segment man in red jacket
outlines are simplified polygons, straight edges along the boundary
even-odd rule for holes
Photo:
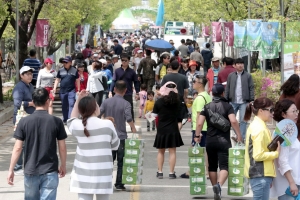
[[[235,67],[233,66],[234,60],[233,58],[228,57],[224,57],[222,60],[223,66],[223,70],[221,70],[218,74],[217,84],[218,83],[222,83],[220,84],[224,85],[224,89],[226,87],[228,75],[231,73],[236,71]]]

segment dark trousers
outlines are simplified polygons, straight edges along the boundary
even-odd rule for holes
[[[154,119],[151,123],[152,125],[152,129],[155,129],[155,121]],[[147,119],[147,128],[149,131],[150,127],[150,123]]]
[[[133,121],[136,121],[134,119],[133,104],[133,96],[131,95],[124,95],[124,99],[130,103],[131,107],[131,112]]]
[[[75,90],[72,90],[72,91],[64,93],[60,93],[60,97],[62,104],[63,121],[64,122],[66,122],[69,118],[70,116],[75,103],[75,97],[76,95]]]
[[[123,160],[125,152],[125,140],[123,139],[124,140],[120,140],[120,144],[118,148],[118,150],[114,151],[112,151],[113,160],[114,162],[117,158],[117,174],[115,186],[122,186],[125,184],[122,184],[122,176]]]
[[[96,93],[92,93],[92,94],[96,101],[99,106],[100,107],[102,103],[104,91],[100,91]]]
[[[144,85],[145,83],[147,87],[147,91],[152,91],[153,87],[155,83],[154,77],[153,79],[144,79],[143,82],[144,80]]]

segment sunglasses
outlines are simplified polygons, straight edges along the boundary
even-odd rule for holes
[[[264,108],[261,110],[270,111],[268,112],[273,113],[274,112],[274,108]]]
[[[128,62],[128,60],[120,60],[123,62]]]

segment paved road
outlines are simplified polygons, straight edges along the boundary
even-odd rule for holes
[[[179,178],[172,180],[167,177],[169,172],[168,163],[168,154],[166,154],[164,169],[163,171],[165,178],[160,180],[156,178],[157,165],[156,164],[156,157],[157,153],[156,149],[152,147],[155,136],[155,132],[146,132],[146,119],[137,119],[135,124],[143,126],[143,133],[139,136],[146,141],[145,149],[143,183],[138,186],[126,186],[127,191],[122,192],[114,191],[113,196],[112,194],[110,200],[117,200],[121,199],[126,200],[172,200],[195,199],[213,199],[213,194],[211,186],[208,180],[208,193],[204,196],[191,196],[189,193],[189,180]],[[7,185],[6,180],[7,173],[14,141],[14,140],[9,133],[7,136],[0,141],[0,177],[2,177],[2,181],[0,181],[0,200],[19,200],[23,199],[24,192],[23,181],[24,176],[15,176],[15,185],[11,186]],[[65,178],[60,179],[57,198],[58,200],[77,199],[77,193],[69,193],[69,186],[70,174],[75,154],[76,144],[76,139],[72,136],[70,134],[66,141],[68,150],[67,167],[68,173]],[[177,149],[177,161],[175,170],[178,176],[182,173],[188,170],[187,159],[187,152],[190,141],[190,123],[187,123],[181,132],[185,145]],[[223,199],[251,199],[252,194],[251,193],[242,198],[231,197],[227,196],[227,183],[223,187]],[[114,171],[114,178],[116,173],[116,168]]]

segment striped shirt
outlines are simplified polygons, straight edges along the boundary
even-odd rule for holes
[[[39,60],[35,58],[28,58],[23,62],[23,66],[21,67],[26,66],[28,66],[35,69],[33,72],[33,79],[36,80],[37,80],[38,73],[41,66],[41,64]]]
[[[96,117],[88,117],[86,127],[89,132],[90,136],[86,137],[84,133],[84,128],[81,119],[77,119],[75,118],[68,120],[68,128],[72,135],[75,136],[78,142],[76,152],[73,169],[71,173],[70,190],[72,192],[90,194],[113,194],[112,181],[113,163],[112,150],[117,150],[119,145],[119,139],[113,124],[110,120],[103,120]]]

